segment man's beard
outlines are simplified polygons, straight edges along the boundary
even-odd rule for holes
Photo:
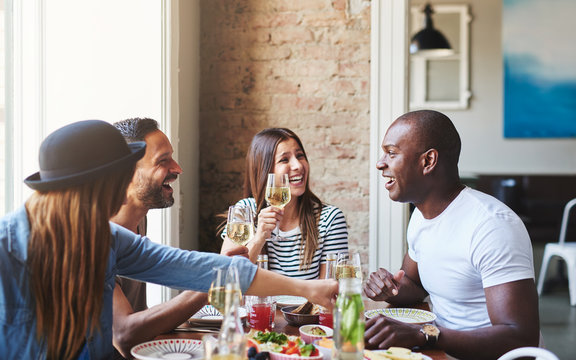
[[[137,194],[138,198],[148,209],[152,209],[167,208],[174,204],[174,199],[172,194],[164,195],[162,185],[153,184],[150,182],[146,182],[140,179],[141,186],[138,187]],[[165,180],[173,178],[177,178],[177,175],[169,175]]]

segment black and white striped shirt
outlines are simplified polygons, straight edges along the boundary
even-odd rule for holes
[[[333,253],[348,252],[348,232],[345,217],[342,211],[338,208],[331,205],[324,204],[322,209],[318,226],[319,232],[318,248],[316,250],[309,268],[300,270],[300,262],[303,255],[301,244],[301,231],[299,226],[286,232],[280,231],[281,240],[268,240],[269,269],[276,272],[287,276],[305,279],[316,279],[319,277],[320,265],[326,263],[326,254]],[[252,208],[255,213],[256,205],[254,198],[247,198],[239,201],[238,203]]]

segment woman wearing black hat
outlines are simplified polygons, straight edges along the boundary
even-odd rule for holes
[[[308,282],[285,278],[273,273],[259,270],[246,259],[239,257],[230,258],[213,254],[190,252],[156,244],[108,221],[121,206],[136,163],[145,153],[145,143],[126,144],[122,136],[113,126],[103,121],[89,120],[71,124],[54,132],[43,141],[40,150],[40,171],[26,179],[25,183],[36,191],[20,209],[0,219],[0,352],[3,358],[50,359],[106,359],[112,355],[112,295],[115,274],[178,288],[207,291],[213,276],[211,269],[216,266],[225,267],[233,265],[239,268],[242,291],[254,295],[292,294],[308,297],[311,301],[328,306],[337,286],[335,282]]]

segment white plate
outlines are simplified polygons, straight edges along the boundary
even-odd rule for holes
[[[425,360],[433,360],[432,358],[426,355],[422,354],[422,359]],[[371,352],[376,353],[384,353],[387,351],[385,350],[371,350]],[[364,359],[368,359],[365,355],[364,358]]]
[[[380,314],[381,314],[399,321],[416,324],[421,324],[433,322],[436,318],[435,314],[431,312],[419,309],[407,308],[385,308],[379,309],[369,310],[365,312],[365,316],[369,319]]]
[[[147,360],[170,359],[176,359],[180,360],[189,359],[201,359],[204,355],[202,341],[189,339],[165,339],[161,340],[158,340],[146,342],[135,346],[131,349],[131,354],[137,359]]]
[[[223,319],[222,314],[215,308],[211,305],[206,305],[192,316],[188,321],[191,324],[214,324],[221,323]],[[246,318],[248,314],[247,315],[247,310],[243,307],[239,307],[240,318]]]
[[[301,305],[307,302],[307,299],[303,297],[293,296],[283,295],[281,296],[275,296],[275,301],[276,299],[277,306],[286,306]]]

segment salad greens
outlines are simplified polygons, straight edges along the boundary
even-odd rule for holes
[[[258,331],[252,336],[254,340],[258,341],[260,344],[260,349],[263,351],[269,351],[292,355],[290,354],[299,355],[305,357],[315,356],[319,354],[319,352],[313,344],[305,344],[298,336],[290,336],[280,333],[265,331],[267,332]]]
[[[288,337],[285,334],[273,332],[266,332],[258,331],[254,336],[253,338],[259,342],[262,343],[274,343],[279,345],[283,345],[284,344],[288,341]]]

